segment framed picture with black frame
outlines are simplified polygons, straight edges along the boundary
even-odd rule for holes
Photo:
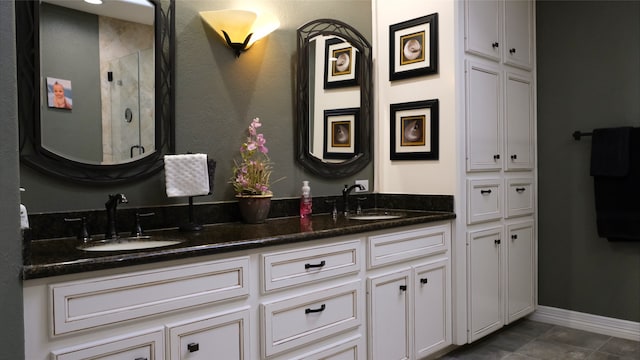
[[[439,103],[438,99],[429,100],[392,104],[390,106],[390,160],[439,160]]]
[[[347,108],[343,109],[324,110],[324,132],[323,159],[333,159],[337,160],[350,159],[358,153],[358,145],[359,141],[356,129],[358,128],[359,122],[359,118],[360,108]]]
[[[432,14],[391,25],[389,29],[389,37],[390,45],[389,52],[390,56],[389,61],[389,73],[390,81],[404,79],[438,73],[438,13]]]
[[[324,89],[329,89],[356,86],[359,84],[359,68],[358,64],[359,58],[357,49],[348,42],[339,38],[330,38],[325,43]]]

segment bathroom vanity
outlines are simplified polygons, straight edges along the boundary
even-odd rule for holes
[[[380,220],[333,219],[330,215],[314,215],[309,223],[296,217],[277,218],[258,225],[231,223],[209,225],[199,233],[182,233],[172,230],[150,232],[152,237],[181,239],[179,244],[149,249],[112,251],[87,251],[78,249],[78,239],[72,238],[32,241],[24,271],[26,358],[35,360],[54,359],[187,359],[210,358],[211,353],[223,359],[359,359],[420,358],[439,351],[451,344],[451,221],[456,215],[449,212],[403,211],[403,217]]]

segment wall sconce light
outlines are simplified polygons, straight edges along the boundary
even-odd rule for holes
[[[201,17],[226,43],[234,52],[235,56],[239,57],[241,52],[245,51],[255,42],[264,37],[278,28],[280,24],[279,20],[272,14],[264,12],[259,14],[255,12],[246,10],[229,10],[207,11],[200,12]]]

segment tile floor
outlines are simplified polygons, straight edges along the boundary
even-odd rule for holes
[[[538,322],[525,319],[508,326],[497,332],[475,342],[461,347],[445,355],[440,359],[453,360],[463,359],[484,360],[494,359],[509,360],[576,360],[580,359],[589,360],[640,360],[640,342],[577,330],[565,327]]]

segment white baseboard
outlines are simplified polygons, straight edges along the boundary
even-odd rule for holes
[[[640,341],[640,322],[636,322],[583,313],[557,308],[542,306],[537,306],[536,311],[528,317],[531,320],[558,325],[605,335],[637,341]]]

